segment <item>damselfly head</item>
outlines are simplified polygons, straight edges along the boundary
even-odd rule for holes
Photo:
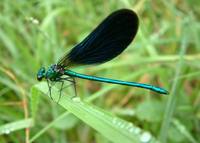
[[[45,77],[45,69],[46,68],[42,67],[38,70],[37,76],[37,80],[40,81]]]

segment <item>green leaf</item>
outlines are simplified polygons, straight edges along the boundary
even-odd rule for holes
[[[68,95],[67,96],[65,92],[62,92],[62,96],[58,104],[73,114],[78,118],[96,130],[102,135],[112,142],[117,143],[121,143],[121,142],[125,143],[129,143],[150,142],[156,142],[156,140],[151,135],[149,132],[143,131],[139,128],[133,125],[133,124],[123,120],[109,113],[104,110],[92,105],[89,103],[83,101],[78,97],[73,97]],[[48,87],[46,83],[41,83],[36,85],[32,88],[36,88],[39,90],[44,93],[47,93],[48,89]],[[59,94],[57,95],[54,93],[59,93],[58,89],[54,88],[52,91],[52,95],[54,99],[58,99]]]
[[[54,127],[58,128],[56,129],[64,130],[73,128],[77,123],[79,121],[74,115],[70,114],[69,115],[64,118],[63,118],[54,124]]]
[[[163,103],[155,100],[147,100],[149,101],[145,101],[137,106],[136,111],[136,113],[137,117],[141,120],[145,120],[151,122],[160,122],[162,120],[164,109],[164,105],[162,104]]]
[[[95,139],[97,143],[109,143],[111,142],[106,139],[108,138],[106,138],[100,134],[96,133],[95,135]]]
[[[173,126],[170,126],[168,133],[169,139],[173,142],[179,143],[178,142],[180,143],[185,141],[187,139],[183,136],[185,135],[183,135],[177,130],[178,129]]]
[[[38,106],[40,95],[39,96],[40,92],[37,92],[39,91],[34,88],[31,88],[31,110],[32,116],[34,119],[38,108]]]
[[[189,142],[193,143],[197,143],[198,142],[189,131],[185,125],[183,124],[178,120],[174,119],[173,122],[174,127],[175,125],[176,130],[177,130],[181,133],[178,133],[182,135],[179,135],[179,138],[183,137],[182,138],[184,137],[187,138]]]
[[[5,124],[1,126],[0,127],[0,135],[3,134],[8,134],[14,131],[26,128],[32,127],[33,123],[33,120],[31,119],[23,119],[25,120],[21,120]]]

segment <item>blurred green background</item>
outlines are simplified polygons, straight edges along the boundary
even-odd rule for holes
[[[72,70],[86,74],[117,79],[147,83],[165,88],[171,93],[167,96],[160,95],[147,90],[117,85],[113,85],[77,79],[77,87],[78,95],[83,99],[88,98],[94,98],[91,103],[123,119],[148,132],[161,142],[176,143],[200,142],[200,71],[200,25],[199,21],[200,17],[200,1],[196,0],[187,0],[183,1],[179,0],[162,0],[158,1],[148,0],[92,0],[88,1],[78,0],[46,0],[40,1],[28,0],[1,0],[0,3],[0,117],[0,143],[17,142],[42,142],[49,143],[51,142],[68,143],[108,143],[110,141],[80,120],[71,115],[66,116],[60,120],[54,122],[65,110],[53,101],[41,95],[36,99],[31,99],[31,94],[30,90],[33,85],[37,83],[36,74],[41,65],[48,66],[54,63],[66,52],[91,32],[107,15],[116,10],[122,8],[128,8],[137,12],[140,20],[139,30],[134,41],[125,52],[115,59],[107,63],[101,65],[90,67],[79,67]],[[12,130],[5,130],[12,125]]]

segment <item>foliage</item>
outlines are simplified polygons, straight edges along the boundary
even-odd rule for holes
[[[200,58],[200,41],[200,24],[198,20],[200,16],[199,8],[200,2],[196,0],[184,1],[170,0],[172,1],[158,1],[132,0],[116,1],[112,0],[106,1],[96,0],[86,1],[76,0],[72,1],[52,0],[37,1],[33,0],[28,1],[24,0],[17,1],[1,0],[0,5],[0,77],[0,143],[13,142],[87,142],[107,143],[108,142],[128,142],[132,141],[139,142],[162,142],[173,143],[177,142],[186,143],[190,142],[195,143],[200,142],[199,131],[200,133],[200,84],[199,80]],[[56,98],[52,100],[47,96],[48,90],[45,83],[38,84],[36,77],[37,71],[42,65],[46,67],[58,60],[62,55],[79,42],[109,14],[113,11],[121,8],[129,8],[135,10],[139,16],[140,20],[140,28],[134,41],[125,52],[115,59],[107,63],[92,67],[76,67],[73,70],[81,73],[130,81],[134,81],[161,86],[170,91],[169,96],[163,96],[146,90],[117,85],[113,85],[77,79],[77,91],[80,98],[73,100],[70,95],[72,94],[71,90],[67,88],[65,94],[69,91],[69,95],[63,96],[58,104]],[[55,93],[57,86],[53,90]]]

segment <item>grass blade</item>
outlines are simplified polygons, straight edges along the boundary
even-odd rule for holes
[[[28,128],[33,126],[33,120],[31,119],[23,119],[25,120],[21,120],[14,122],[8,123],[4,125],[0,126],[0,135],[4,134],[8,134],[14,131],[20,130],[21,129]]]
[[[61,98],[58,104],[62,106],[62,107],[66,109],[77,117],[84,122],[96,130],[101,134],[107,138],[109,140],[116,143],[121,143],[122,141],[125,143],[141,142],[145,141],[150,142],[156,142],[154,138],[155,137],[152,137],[150,133],[143,131],[139,128],[135,126],[131,123],[125,121],[101,109],[88,103],[81,100],[77,97],[72,97],[66,94],[61,97]],[[48,87],[46,83],[41,83],[36,85],[32,88],[35,88],[39,90],[44,93],[47,93],[48,89]],[[54,93],[58,93],[57,89],[53,88],[55,89],[51,91],[54,99],[58,98],[59,95],[55,96],[57,95]],[[62,94],[64,94],[65,93],[63,91]]]

